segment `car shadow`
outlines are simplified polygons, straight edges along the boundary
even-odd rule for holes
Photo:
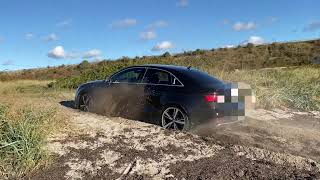
[[[108,117],[119,117],[131,120],[139,121],[142,122],[155,125],[159,125],[159,123],[155,120],[151,118],[138,116],[135,116],[127,114],[116,114],[118,115],[107,114],[94,112],[95,114],[102,115]],[[75,108],[75,101],[73,100],[68,100],[66,101],[60,101],[59,104],[67,108],[73,109],[74,110],[78,108]]]
[[[63,101],[59,102],[59,104],[65,107],[73,109],[77,109],[75,108],[75,104],[74,100],[69,100],[71,101]]]

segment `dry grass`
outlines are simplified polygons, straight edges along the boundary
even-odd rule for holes
[[[52,106],[56,106],[60,105],[57,102],[64,100],[73,98],[74,92],[69,90],[58,90],[46,87],[51,81],[26,80],[17,80],[19,81],[14,81],[0,82],[0,102],[6,103],[10,105],[10,106],[25,107],[30,104],[44,108]]]
[[[228,72],[218,71],[209,71],[209,73],[214,74],[220,78],[227,81],[236,82],[245,82],[251,85],[257,97],[257,101],[258,105],[264,108],[272,108],[279,107],[283,106],[307,111],[314,110],[320,111],[320,68],[317,66],[308,66],[306,67],[282,68],[269,69],[261,70],[245,70]]]

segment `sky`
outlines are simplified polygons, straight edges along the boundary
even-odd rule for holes
[[[9,70],[25,69],[79,63],[85,59],[92,62],[104,59],[113,60],[125,56],[132,57],[164,54],[164,52],[177,53],[189,50],[202,49],[209,49],[223,47],[230,47],[248,43],[261,44],[275,42],[314,39],[320,38],[320,0],[184,0],[41,0],[0,0],[0,71]]]

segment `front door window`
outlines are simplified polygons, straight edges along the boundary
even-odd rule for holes
[[[133,69],[128,69],[121,72],[115,75],[111,78],[111,82],[114,83],[140,83],[142,79],[145,72],[145,68],[131,68]]]

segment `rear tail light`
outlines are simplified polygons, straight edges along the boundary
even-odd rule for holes
[[[206,95],[205,98],[207,102],[211,102],[224,103],[225,101],[225,96],[223,95],[218,95],[217,93],[213,93],[213,94]]]
[[[223,95],[219,95],[217,98],[217,102],[220,103],[225,103],[225,96]]]
[[[218,97],[216,93],[211,94],[207,95],[206,94],[205,98],[207,102],[217,102],[218,101]]]

